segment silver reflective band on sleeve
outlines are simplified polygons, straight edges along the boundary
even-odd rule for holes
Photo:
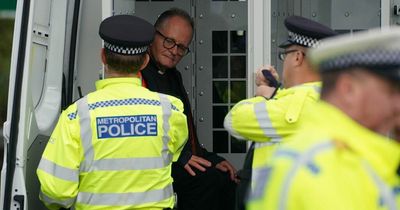
[[[231,109],[227,115],[224,120],[224,127],[229,133],[229,134],[237,139],[242,140],[246,140],[248,139],[244,137],[237,132],[236,131],[233,127],[232,114],[232,113],[234,110],[235,109]],[[240,101],[234,106],[237,107],[244,105],[247,105],[254,104],[248,101]]]
[[[78,114],[80,121],[80,130],[81,138],[84,154],[84,159],[82,163],[81,162],[80,170],[83,171],[89,171],[89,169],[93,162],[94,158],[94,153],[92,143],[92,130],[90,125],[91,121],[90,117],[89,108],[87,100],[87,96],[85,96],[77,101],[77,108]]]
[[[396,199],[392,191],[382,180],[373,170],[368,163],[364,161],[363,163],[364,167],[367,171],[370,176],[374,182],[379,191],[380,196],[383,200],[383,204],[386,204],[389,210],[395,210],[397,209],[396,204]]]
[[[283,183],[279,202],[278,210],[282,210],[286,209],[286,207],[288,200],[288,196],[292,180],[296,176],[296,172],[304,165],[306,164],[314,158],[316,154],[317,154],[326,150],[334,147],[333,143],[330,141],[326,141],[322,143],[314,146],[306,151],[298,157],[295,159],[292,167],[288,173],[287,173]]]
[[[233,124],[232,121],[232,109],[227,115],[224,120],[224,127],[229,133],[229,134],[237,139],[245,140],[247,138],[245,138],[235,131],[232,124]]]
[[[257,120],[261,129],[263,130],[265,136],[266,136],[272,139],[281,139],[281,136],[277,134],[276,130],[275,129],[272,124],[271,120],[269,117],[267,107],[268,105],[269,104],[264,101],[262,101],[255,104],[254,107],[255,116],[257,117]]]
[[[41,191],[39,193],[39,197],[40,197],[42,201],[48,204],[57,204],[65,208],[67,208],[73,205],[74,204],[76,199],[75,198],[71,198],[66,200],[59,200],[53,199],[47,196],[46,194]]]
[[[281,143],[281,139],[271,139],[271,142],[255,142],[255,148],[259,148],[266,147],[279,144]]]
[[[161,201],[173,197],[173,192],[172,185],[169,185],[162,189],[143,192],[127,193],[93,193],[79,192],[77,202],[93,206],[98,205],[115,206],[134,205],[138,205],[146,203]]]
[[[42,158],[39,164],[38,169],[42,170],[50,174],[55,177],[68,181],[75,182],[79,182],[79,174],[78,170],[70,169],[59,165],[51,161],[44,158]]]
[[[161,105],[163,112],[163,134],[162,138],[163,144],[162,152],[162,156],[166,164],[168,164],[172,162],[172,154],[170,154],[168,146],[170,139],[169,133],[170,129],[170,126],[169,121],[172,113],[171,112],[171,103],[167,96],[168,95],[160,94],[159,92],[159,94]]]

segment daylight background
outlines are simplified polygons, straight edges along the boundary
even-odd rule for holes
[[[0,2],[0,167],[3,162],[3,124],[6,119],[7,113],[7,101],[8,91],[9,77],[9,73],[11,54],[12,41],[14,22],[15,10],[16,4],[16,0],[5,0]]]

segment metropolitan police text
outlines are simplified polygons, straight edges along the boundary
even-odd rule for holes
[[[96,123],[98,139],[111,138],[127,137],[144,136],[157,136],[157,115],[132,115],[130,116],[120,116],[100,117],[96,118]]]

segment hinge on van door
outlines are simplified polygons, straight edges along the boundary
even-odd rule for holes
[[[24,198],[26,198],[22,195],[14,195],[13,200],[14,198],[14,201],[18,202],[20,207],[19,210],[24,210]]]

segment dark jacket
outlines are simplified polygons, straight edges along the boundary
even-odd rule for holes
[[[176,68],[167,69],[164,74],[159,74],[159,69],[153,59],[150,59],[150,61],[146,68],[142,70],[141,75],[146,87],[151,90],[154,91],[174,96],[178,98],[183,102],[184,106],[184,113],[187,117],[187,121],[189,133],[189,137],[187,142],[178,160],[178,162],[182,167],[187,164],[193,154],[194,154],[210,161],[214,166],[219,163],[225,159],[212,152],[209,152],[204,148],[199,143],[194,122],[189,99],[184,86],[181,74]]]

